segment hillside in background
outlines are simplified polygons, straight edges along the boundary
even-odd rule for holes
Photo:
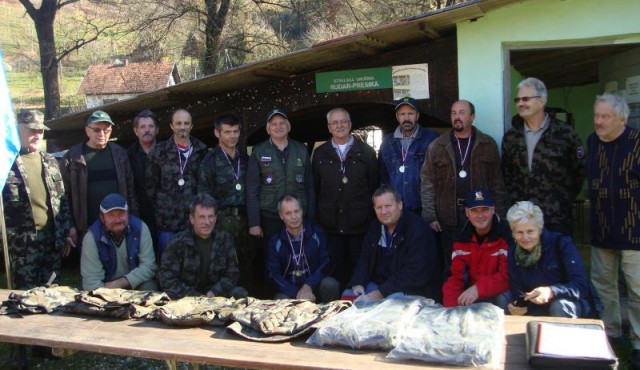
[[[352,0],[348,3],[337,0],[275,0],[267,2],[251,0],[231,0],[229,11],[224,20],[223,32],[214,47],[216,55],[207,54],[205,39],[206,22],[211,19],[204,6],[204,0],[81,0],[61,9],[56,16],[55,28],[57,49],[66,48],[87,36],[82,33],[85,24],[102,25],[116,22],[118,26],[101,35],[99,39],[66,56],[60,63],[59,73],[62,114],[84,108],[84,96],[77,96],[77,89],[89,65],[128,59],[133,62],[162,60],[177,63],[182,82],[205,76],[203,71],[214,73],[283,54],[327,40],[360,31],[465,0]],[[43,109],[44,95],[39,68],[38,46],[33,22],[19,0],[0,0],[0,47],[3,51],[11,95],[16,109],[29,108]],[[211,59],[215,68],[211,70]]]

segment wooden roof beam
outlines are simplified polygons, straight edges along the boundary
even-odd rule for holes
[[[440,33],[435,30],[431,28],[425,23],[420,23],[419,27],[421,31],[431,39],[437,39],[441,38],[441,37]]]
[[[280,78],[287,79],[292,78],[296,76],[296,72],[292,69],[287,70],[288,68],[281,69],[277,69],[272,67],[268,67],[266,68],[260,68],[253,71],[253,75],[260,77],[274,78]]]
[[[348,50],[353,53],[368,55],[369,56],[376,55],[382,52],[382,50],[359,43],[355,43],[348,46]]]

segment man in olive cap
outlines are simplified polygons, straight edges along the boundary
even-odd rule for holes
[[[69,206],[57,161],[53,156],[41,150],[44,133],[49,128],[43,124],[43,114],[36,110],[26,110],[18,114],[18,127],[21,143],[21,150],[10,170],[2,193],[3,199],[11,268],[13,288],[26,290],[46,284],[54,271],[59,271],[61,261],[61,254],[68,254],[70,241],[67,237],[70,227]]]
[[[88,140],[71,147],[63,158],[62,163],[65,188],[69,191],[72,215],[76,233],[72,234],[73,246],[83,237],[89,226],[98,218],[100,201],[107,195],[113,193],[120,193],[125,197],[132,213],[138,214],[138,205],[136,196],[132,171],[126,150],[109,140],[114,124],[109,115],[105,112],[99,110],[92,113],[87,119],[85,129]]]
[[[36,110],[23,110],[17,116],[18,129],[21,143],[21,150],[10,169],[2,194],[4,205],[5,220],[12,278],[12,288],[26,290],[47,284],[53,280],[61,265],[61,256],[69,253],[71,242],[69,237],[71,222],[69,215],[69,205],[57,160],[51,155],[42,150],[44,131],[49,129],[43,122],[43,113]],[[27,367],[27,347],[23,345],[15,345],[10,348],[10,365]],[[44,356],[50,356],[50,350],[43,347],[34,347],[32,353]]]

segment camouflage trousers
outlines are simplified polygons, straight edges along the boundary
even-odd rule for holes
[[[230,209],[226,209],[221,211],[218,217],[218,227],[228,232],[234,237],[236,253],[238,258],[238,263],[240,271],[240,277],[238,285],[244,287],[248,290],[250,296],[255,297],[259,295],[262,284],[262,278],[256,274],[256,266],[254,265],[255,253],[255,249],[249,236],[247,219],[245,215],[234,212]]]
[[[52,228],[47,228],[28,235],[23,238],[19,239],[22,243],[9,246],[11,265],[13,288],[24,290],[40,286],[45,285],[53,272],[59,273],[61,265],[61,253],[55,249],[55,236]]]

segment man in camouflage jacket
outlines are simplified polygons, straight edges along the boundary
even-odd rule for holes
[[[541,80],[529,78],[518,84],[518,96],[515,100],[521,120],[513,121],[513,126],[505,135],[502,142],[502,168],[505,185],[512,204],[517,201],[528,200],[540,206],[544,214],[545,228],[570,235],[572,231],[572,216],[573,202],[582,188],[586,174],[584,149],[578,136],[571,126],[545,113],[544,109],[547,99],[547,90]]]
[[[2,193],[13,282],[13,289],[29,289],[45,284],[55,270],[59,272],[62,252],[67,254],[69,246],[67,238],[70,227],[70,212],[61,174],[56,159],[51,155],[40,150],[44,132],[47,128],[43,123],[43,114],[37,110],[22,111],[18,116],[18,124],[22,148],[10,170]],[[32,176],[40,172],[40,176]]]
[[[211,195],[217,203],[217,227],[230,233],[235,241],[235,246],[238,256],[241,274],[239,282],[255,296],[260,288],[258,282],[253,273],[254,246],[250,243],[247,220],[245,194],[248,157],[245,148],[238,147],[238,143],[242,129],[242,123],[239,118],[231,114],[224,114],[215,119],[213,132],[220,143],[208,152],[201,163],[199,171],[198,192]]]
[[[239,298],[247,296],[247,292],[244,288],[237,286],[240,274],[233,238],[229,233],[223,230],[214,230],[216,219],[215,201],[209,194],[199,194],[195,198],[190,209],[189,217],[192,227],[175,235],[168,243],[162,256],[159,277],[161,289],[173,299],[196,295],[219,296]]]
[[[198,170],[201,162],[207,152],[207,146],[199,140],[189,135],[193,126],[190,113],[183,109],[178,109],[173,114],[170,126],[174,134],[168,140],[158,143],[148,155],[146,174],[146,182],[147,194],[156,211],[156,228],[158,233],[157,257],[161,258],[162,253],[171,237],[186,228],[189,205],[197,193]]]

